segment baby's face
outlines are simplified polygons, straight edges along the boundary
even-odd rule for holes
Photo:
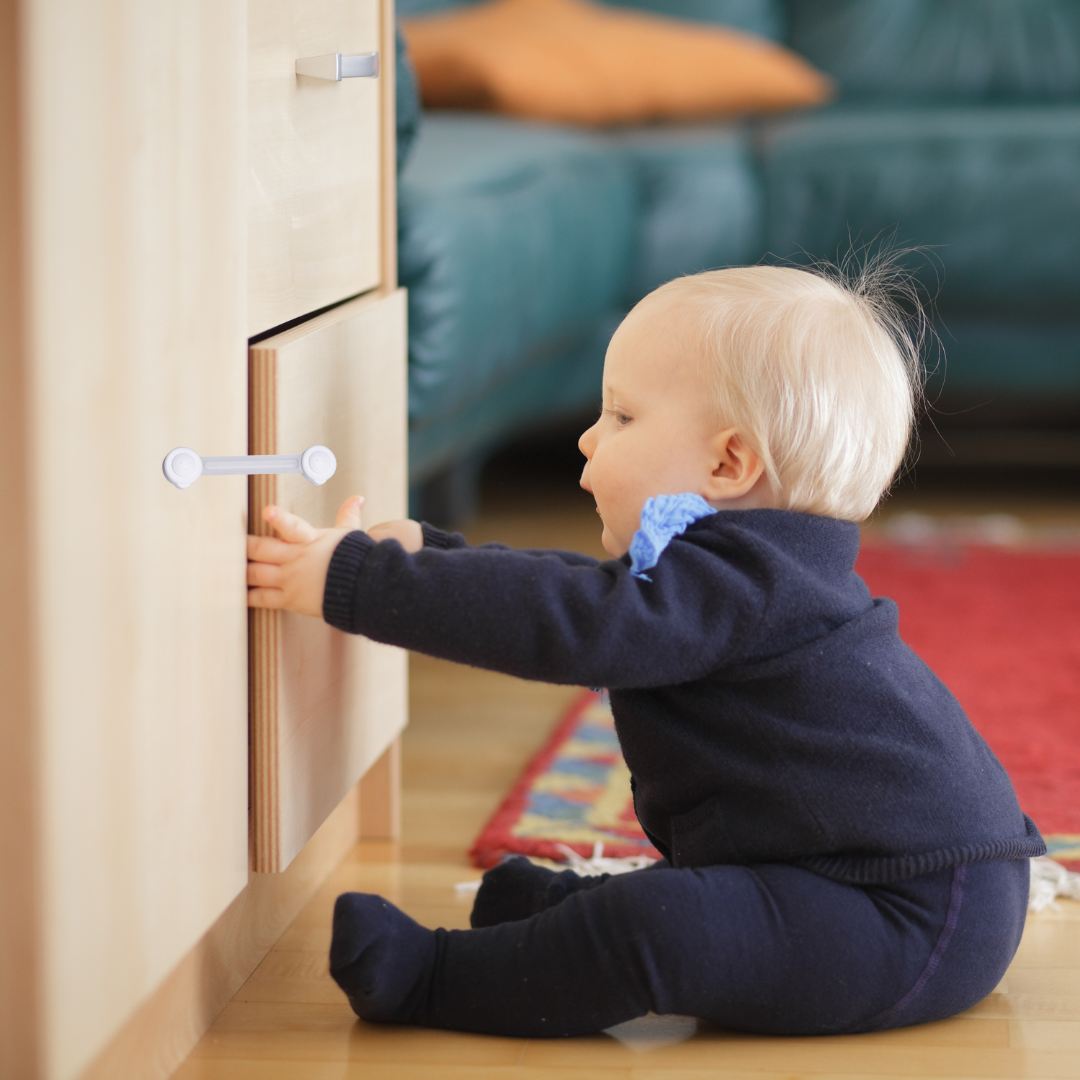
[[[685,314],[667,300],[655,299],[638,306],[620,326],[610,343],[604,367],[602,416],[580,438],[579,447],[587,459],[580,485],[594,496],[603,525],[602,544],[614,558],[625,554],[640,523],[640,513],[647,498],[662,494],[693,493],[706,497],[714,466],[712,451],[717,429],[710,406],[710,393],[687,351],[686,336],[681,332]]]

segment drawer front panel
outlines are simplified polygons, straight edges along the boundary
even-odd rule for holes
[[[271,502],[297,513],[319,527],[333,525],[338,507],[352,494],[365,495],[365,524],[406,517],[405,293],[401,290],[384,297],[359,299],[250,349],[251,454],[296,453],[313,444],[327,445],[337,457],[337,472],[325,485],[316,488],[299,474],[256,476],[251,480],[250,531],[269,535],[260,511]],[[404,726],[406,715],[406,653],[332,628],[321,620],[293,613],[253,610],[250,619],[253,869],[264,873],[283,870],[353,785],[371,767]]]
[[[377,286],[380,276],[380,78],[360,77],[333,81],[295,74],[296,60],[330,54],[357,55],[381,50],[379,0],[249,0],[249,163],[248,330],[249,337]]]

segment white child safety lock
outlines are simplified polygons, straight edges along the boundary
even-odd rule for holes
[[[334,454],[325,446],[314,444],[298,455],[259,455],[202,457],[189,447],[177,447],[167,454],[163,463],[163,471],[166,478],[179,489],[185,489],[202,475],[243,475],[300,473],[313,484],[322,485],[335,474],[337,462]]]

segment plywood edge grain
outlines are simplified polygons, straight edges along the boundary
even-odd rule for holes
[[[251,868],[254,872],[275,873],[282,869],[278,826],[280,778],[279,755],[279,695],[277,681],[280,652],[280,614],[276,610],[252,609],[249,615],[250,726],[251,844]]]
[[[314,893],[358,841],[359,832],[359,785],[354,787],[284,872],[275,874],[251,874],[248,885],[164,982],[142,1003],[92,1065],[80,1076],[79,1080],[164,1080],[180,1065],[216,1017],[229,1002]]]
[[[279,689],[277,683],[280,653],[280,612],[264,609],[252,609],[249,614],[250,774],[251,809],[250,818],[251,870],[261,873],[275,873],[282,869],[278,823],[280,818],[279,717]],[[249,349],[249,454],[278,454],[276,393],[277,349],[255,347]],[[249,477],[249,531],[256,536],[273,536],[273,530],[263,518],[262,509],[277,502],[278,478],[274,473]]]

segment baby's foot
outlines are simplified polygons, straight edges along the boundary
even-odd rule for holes
[[[392,904],[377,895],[347,893],[338,897],[333,916],[333,934],[330,952],[330,973],[346,994],[355,1013],[364,1020],[409,1023],[418,1003],[424,999],[436,957],[436,933],[421,926]]]
[[[522,855],[506,855],[498,865],[484,874],[471,914],[470,923],[473,928],[489,927],[528,918],[559,903],[573,892],[599,884],[607,878],[583,878],[571,871],[556,872],[536,865]]]

